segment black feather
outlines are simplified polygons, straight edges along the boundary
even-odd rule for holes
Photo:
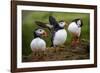
[[[43,22],[37,21],[34,22],[39,26],[43,28],[46,28],[50,30],[48,31],[50,31],[53,29],[49,27],[50,25],[49,24],[47,25],[48,24]],[[48,27],[48,25],[49,25],[49,26]]]
[[[53,16],[49,16],[49,20],[50,24],[54,26],[54,27],[59,26],[56,20]]]
[[[59,25],[55,18],[53,16],[49,16],[49,23],[54,26],[53,27],[54,32],[60,30],[58,29],[62,29]]]
[[[44,24],[47,24],[39,21],[35,21],[36,24],[41,27],[46,28],[48,27]]]

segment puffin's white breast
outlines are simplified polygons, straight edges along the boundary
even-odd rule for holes
[[[44,40],[40,38],[37,38],[33,39],[30,45],[30,46],[32,50],[33,51],[37,49],[44,50],[46,49],[46,44]]]
[[[72,33],[77,34],[77,36],[80,36],[81,31],[81,27],[78,27],[76,23],[75,22],[71,22],[73,23],[69,24],[68,29],[68,31]]]
[[[60,29],[62,30],[58,30],[55,34],[53,42],[54,45],[60,45],[65,43],[63,42],[65,42],[67,37],[67,33],[65,29]]]

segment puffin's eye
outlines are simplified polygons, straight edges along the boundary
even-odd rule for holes
[[[41,29],[40,32],[42,31]]]
[[[39,32],[42,32],[44,30],[40,29]]]

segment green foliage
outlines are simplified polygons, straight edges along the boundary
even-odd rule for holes
[[[90,21],[89,14],[87,13],[75,13],[61,12],[49,12],[35,11],[27,11],[23,10],[22,13],[22,54],[24,55],[28,55],[32,52],[30,46],[31,40],[34,39],[33,33],[32,32],[38,27],[35,23],[35,21],[40,21],[48,23],[50,22],[48,20],[50,15],[54,16],[57,20],[57,21],[64,20],[69,23],[73,20],[77,18],[81,18],[83,20],[83,24],[81,38],[84,39],[89,40],[89,29],[90,31],[89,26],[90,24],[89,19]],[[51,39],[49,38],[52,36],[47,36],[49,37],[43,38],[46,42],[47,43],[47,47],[49,47],[51,43]],[[71,39],[71,36],[68,31],[68,36],[66,42],[66,43],[70,43]],[[50,35],[50,33],[46,28],[46,30],[49,34],[47,35]],[[67,31],[67,26],[66,29]]]

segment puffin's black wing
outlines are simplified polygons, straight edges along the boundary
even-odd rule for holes
[[[49,16],[49,21],[52,26],[53,24],[54,30],[58,27],[59,27],[59,25],[55,18],[53,16]]]
[[[46,23],[38,21],[35,21],[36,24],[41,27],[46,28],[48,27],[45,25]]]
[[[53,24],[53,27],[51,39],[51,47],[54,46],[53,42],[56,31],[59,30],[59,25],[55,18],[53,16],[49,16],[49,22],[52,26]]]
[[[47,28],[51,31],[53,27],[52,25],[42,22],[38,21],[35,21],[36,24],[41,27],[46,28]]]

